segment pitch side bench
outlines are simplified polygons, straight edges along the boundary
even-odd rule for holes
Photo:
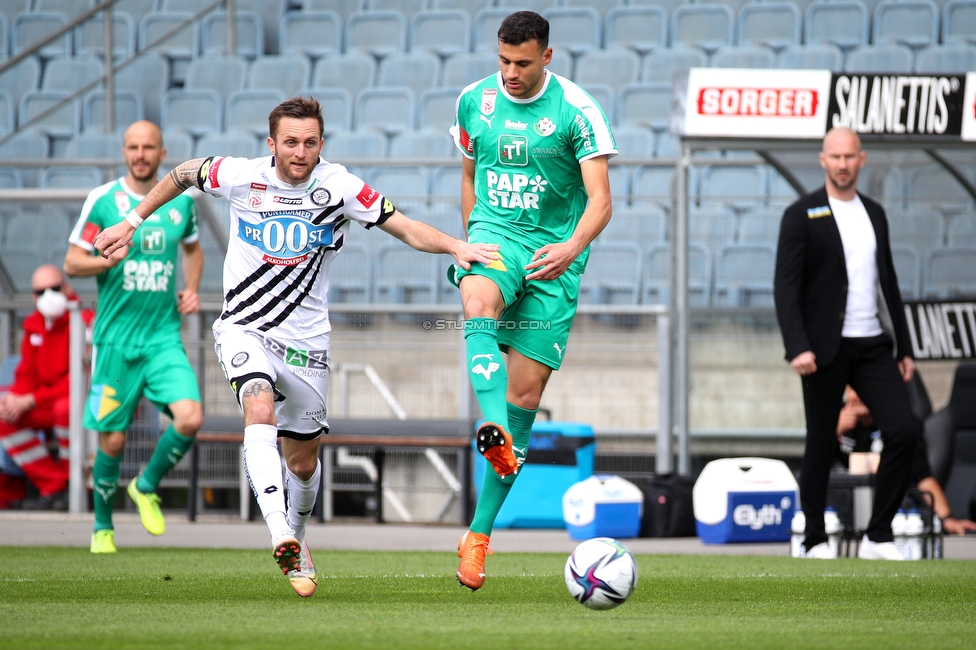
[[[458,478],[461,488],[460,495],[463,524],[470,523],[472,516],[472,440],[475,422],[468,420],[329,419],[330,433],[321,437],[320,458],[323,465],[323,481],[319,487],[319,497],[316,505],[318,522],[324,521],[323,509],[326,469],[325,448],[330,447],[347,446],[371,449],[371,457],[377,471],[374,488],[377,505],[376,522],[383,522],[383,471],[385,455],[388,449],[455,449],[459,454]],[[243,441],[243,421],[241,417],[206,416],[190,452],[187,515],[190,521],[196,520],[196,497],[199,485],[200,444],[228,444],[241,445]],[[242,514],[246,514],[250,490],[242,476],[241,485]]]

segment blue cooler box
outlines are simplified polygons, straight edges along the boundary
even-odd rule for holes
[[[527,457],[512,488],[495,521],[494,528],[565,528],[562,507],[562,496],[571,486],[593,474],[595,455],[595,441],[591,425],[569,422],[539,421],[533,424]],[[486,471],[494,471],[475,447],[473,474],[475,490],[479,495]]]
[[[791,523],[797,501],[798,489],[794,476],[786,464],[779,460],[760,458],[728,458],[712,461],[705,466],[693,489],[693,500],[697,534],[703,542],[713,544],[737,542],[789,542],[791,534]]]
[[[570,537],[579,541],[597,537],[626,538],[636,538],[640,531],[643,503],[643,493],[640,488],[620,477],[612,475],[595,475],[572,486],[563,496],[563,515]]]

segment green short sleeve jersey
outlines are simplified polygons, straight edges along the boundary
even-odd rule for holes
[[[193,199],[186,195],[180,195],[149,216],[133,235],[133,242],[125,259],[117,265],[96,276],[99,298],[93,336],[93,343],[140,346],[180,340],[180,317],[177,311],[176,276],[180,243],[192,243],[198,240],[198,217]],[[97,254],[92,243],[99,232],[121,221],[145,197],[135,194],[121,178],[94,189],[89,195],[70,237],[69,242]]]
[[[599,104],[577,84],[546,70],[543,91],[530,99],[517,99],[508,94],[499,72],[466,87],[457,100],[456,121],[450,132],[462,154],[475,162],[474,185],[476,204],[469,218],[469,228],[478,225],[513,237],[529,246],[537,247],[568,240],[574,231],[588,203],[579,163],[597,156],[615,156],[617,151],[609,123]],[[586,252],[578,262],[585,264]]]

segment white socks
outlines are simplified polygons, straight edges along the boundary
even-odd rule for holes
[[[317,462],[314,474],[307,480],[303,480],[293,473],[286,466],[286,484],[288,500],[287,517],[287,523],[290,528],[295,531],[296,536],[299,540],[303,540],[305,535],[305,527],[315,503],[321,476],[321,463]]]
[[[281,459],[277,446],[277,430],[275,426],[263,424],[255,424],[244,427],[244,450],[243,454],[244,466],[253,492],[274,540],[281,536],[289,528],[285,516],[285,498],[282,474]]]

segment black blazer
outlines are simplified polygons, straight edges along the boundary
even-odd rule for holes
[[[786,207],[780,227],[774,282],[774,294],[777,316],[789,361],[804,351],[814,351],[818,367],[829,365],[834,359],[839,348],[846,307],[848,281],[842,241],[829,204],[825,186]],[[887,221],[883,209],[879,204],[859,193],[875,232],[877,244],[876,258],[880,288],[878,311],[882,327],[895,343],[894,358],[899,359],[912,355],[908,329],[892,260]]]

